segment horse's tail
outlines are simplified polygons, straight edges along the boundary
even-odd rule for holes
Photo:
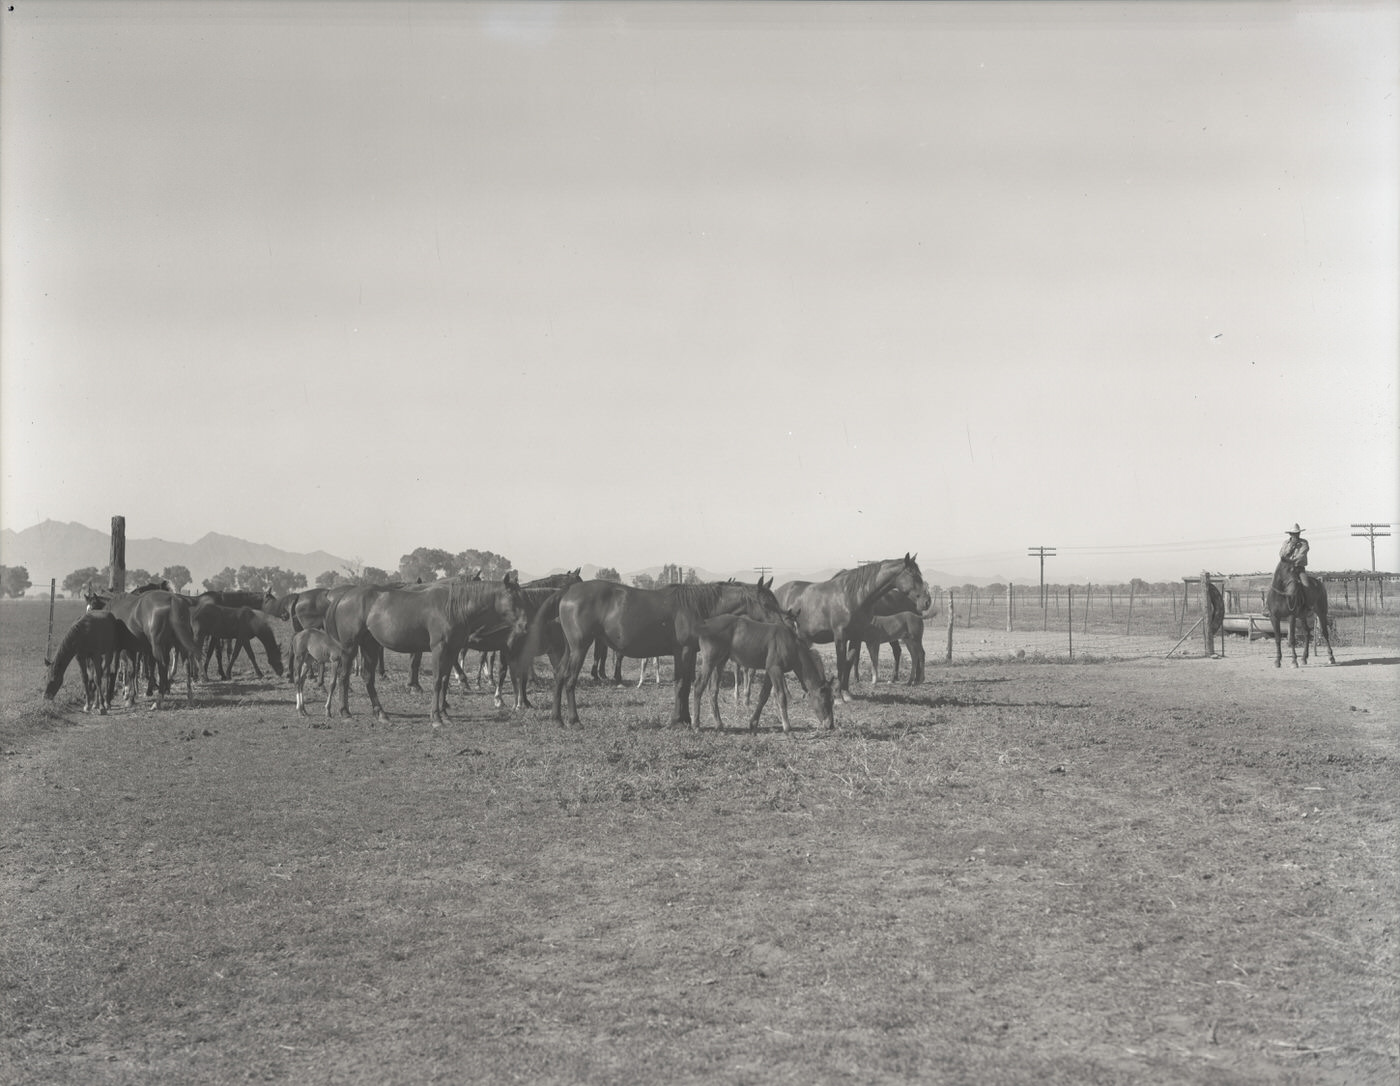
[[[558,622],[560,603],[568,587],[558,589],[551,593],[535,611],[529,621],[526,635],[518,651],[517,659],[523,662],[530,662],[546,651],[545,636],[549,625]]]
[[[171,594],[171,629],[177,646],[186,657],[192,668],[198,654],[198,650],[191,620],[191,605],[186,598]]]

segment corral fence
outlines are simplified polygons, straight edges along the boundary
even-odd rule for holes
[[[1204,573],[1174,583],[1082,584],[1022,585],[961,586],[936,590],[937,613],[926,618],[925,649],[931,661],[984,657],[1129,658],[1273,652],[1272,628],[1265,618],[1262,591],[1267,589],[1271,574],[1228,575]],[[1333,646],[1400,646],[1400,611],[1395,602],[1400,580],[1390,574],[1356,573],[1337,574],[1315,573],[1328,587]],[[1211,635],[1205,601],[1212,588],[1224,607],[1224,620]]]

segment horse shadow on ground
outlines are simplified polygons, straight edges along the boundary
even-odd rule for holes
[[[857,702],[895,706],[920,706],[932,709],[943,708],[995,707],[1018,708],[1086,709],[1091,706],[1088,702],[1025,701],[993,700],[953,695],[933,695],[923,696],[882,692],[855,695]]]
[[[1400,665],[1400,657],[1379,657],[1375,658],[1348,659],[1337,662],[1336,666],[1343,667],[1355,666],[1386,665],[1391,666]]]

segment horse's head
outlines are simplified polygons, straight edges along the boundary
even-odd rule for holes
[[[108,598],[96,593],[85,593],[84,598],[86,603],[85,610],[88,613],[105,610],[109,601]]]
[[[772,576],[765,582],[761,575],[755,586],[750,589],[746,585],[748,605],[745,612],[746,616],[753,620],[767,622],[786,622],[789,613],[782,608],[772,590],[773,580]]]
[[[895,590],[902,591],[912,599],[920,614],[927,612],[932,605],[931,594],[923,579],[914,554],[906,553],[902,561],[903,565],[894,584]]]

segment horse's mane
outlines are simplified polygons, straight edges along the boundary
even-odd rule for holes
[[[708,582],[704,583],[667,585],[662,587],[672,592],[680,605],[705,617],[711,614],[725,588],[732,584],[736,587],[749,589],[756,594],[756,587],[739,582]]]
[[[832,579],[842,581],[843,587],[853,590],[858,598],[864,598],[874,592],[878,586],[882,570],[885,560],[862,565],[850,570],[842,570]]]

